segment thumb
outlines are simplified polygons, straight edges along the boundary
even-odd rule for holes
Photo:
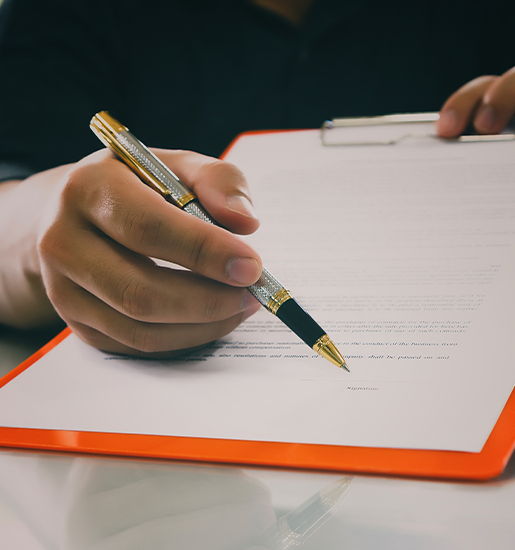
[[[259,227],[259,222],[254,211],[249,189],[245,176],[235,165],[224,161],[189,151],[174,151],[159,149],[152,150],[179,178],[186,187],[196,194],[201,204],[219,224],[232,232],[240,234],[251,234]]]

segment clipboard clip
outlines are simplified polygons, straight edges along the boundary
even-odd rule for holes
[[[488,135],[474,134],[468,134],[449,139],[437,137],[433,125],[439,118],[439,113],[435,112],[417,113],[396,114],[371,117],[337,118],[325,121],[321,126],[320,135],[322,145],[329,146],[393,145],[410,138],[434,138],[454,142],[494,142],[515,140],[515,133],[510,133],[505,129],[505,133]],[[337,130],[346,128],[353,129],[348,138],[344,138],[345,133]],[[406,126],[410,124],[410,131]]]

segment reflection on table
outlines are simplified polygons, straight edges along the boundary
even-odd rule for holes
[[[0,533],[0,545],[4,548],[82,550],[184,549],[237,550],[256,548],[274,550],[294,548],[313,549],[454,549],[512,549],[515,538],[515,465],[513,461],[500,479],[487,483],[459,483],[359,476],[347,478],[340,475],[188,464],[155,461],[4,451],[0,455]],[[341,490],[345,483],[349,490]]]

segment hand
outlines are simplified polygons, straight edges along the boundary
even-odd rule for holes
[[[500,76],[481,76],[466,84],[449,97],[440,111],[440,118],[436,124],[437,132],[439,136],[447,138],[455,137],[461,134],[469,124],[473,123],[476,130],[481,134],[495,134],[503,130],[515,113],[515,67]]]
[[[157,154],[198,197],[200,201],[216,220],[231,231],[205,223],[168,203],[157,193],[142,183],[130,169],[106,150],[94,153],[69,169],[61,178],[41,226],[38,248],[42,275],[47,294],[55,309],[81,339],[102,350],[148,356],[171,357],[210,342],[230,332],[247,317],[259,309],[259,305],[244,288],[258,280],[262,267],[258,254],[230,231],[246,234],[254,232],[260,223],[253,216],[246,180],[238,169],[228,163],[190,152],[157,150]],[[150,258],[157,258],[182,266],[188,270],[159,266]]]

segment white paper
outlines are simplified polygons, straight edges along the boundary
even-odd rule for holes
[[[338,369],[317,355],[264,309],[224,340],[181,361],[149,361],[111,356],[90,348],[73,335],[0,390],[0,425],[7,426],[361,446],[451,450],[480,452],[515,384],[515,292],[515,143],[459,144],[428,138],[409,139],[394,146],[322,147],[316,131],[249,136],[238,141],[227,157],[247,174],[262,226],[250,240],[261,253],[266,266],[328,332],[348,361],[351,374]]]

